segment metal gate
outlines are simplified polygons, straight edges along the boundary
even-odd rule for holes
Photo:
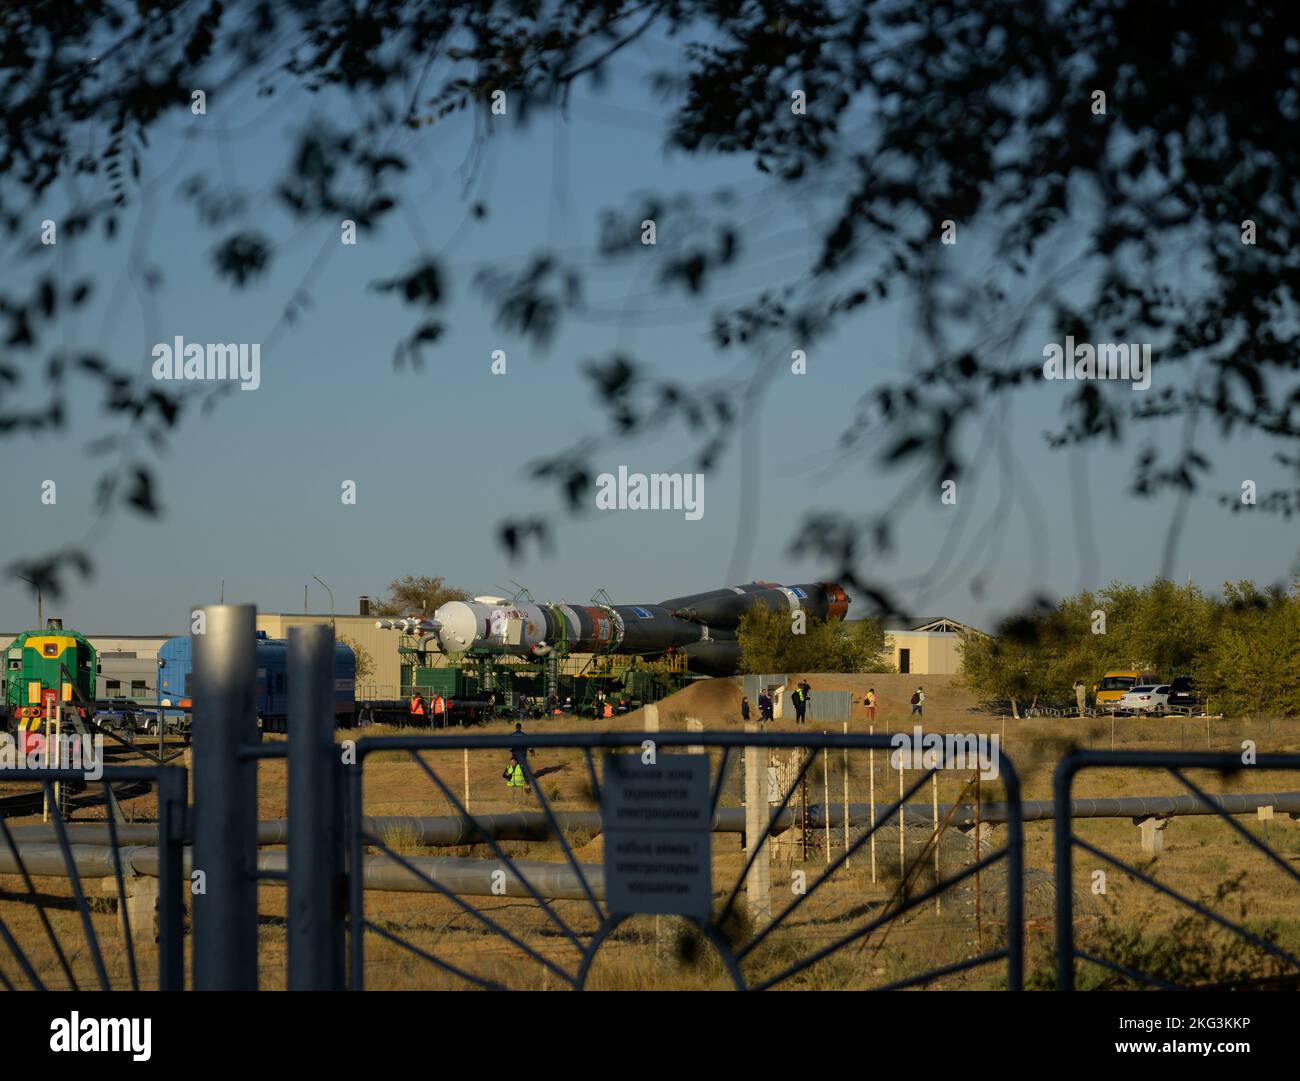
[[[1084,960],[1144,985],[1170,990],[1185,989],[1185,985],[1176,984],[1075,946],[1075,902],[1073,886],[1074,853],[1077,848],[1125,874],[1284,963],[1300,978],[1300,958],[1254,931],[1160,881],[1153,876],[1077,836],[1070,812],[1072,787],[1077,774],[1088,769],[1164,769],[1194,798],[1197,807],[1218,816],[1243,840],[1300,887],[1300,872],[1236,821],[1226,806],[1229,800],[1205,792],[1182,772],[1188,769],[1204,769],[1239,775],[1245,769],[1241,753],[1075,751],[1063,758],[1054,775],[1054,817],[1056,877],[1056,982],[1058,990],[1075,990],[1076,960]],[[1300,770],[1300,754],[1259,754],[1248,768],[1263,770]]]
[[[156,951],[156,989],[183,990],[185,985],[183,960],[186,793],[186,769],[172,766],[104,766],[100,777],[91,783],[83,770],[44,768],[4,769],[0,782],[39,785],[34,811],[40,813],[42,801],[49,808],[50,824],[12,827],[0,816],[0,874],[18,876],[22,885],[9,899],[30,905],[38,927],[16,930],[0,917],[0,985],[7,989],[82,989],[88,985],[105,991],[124,987],[137,991],[152,984],[142,965],[142,954]],[[102,823],[66,823],[61,806],[97,801],[112,805],[114,785],[131,786],[155,784],[158,797],[158,822],[146,825],[119,824],[110,813]],[[96,922],[85,884],[90,879],[110,880],[118,930],[111,952],[106,949]],[[55,924],[68,923],[61,912],[68,906],[38,889],[33,880],[40,877],[67,878],[76,915],[76,932],[61,934]],[[70,800],[56,798],[55,788],[77,785],[89,793]],[[120,975],[115,985],[107,957]],[[10,800],[30,800],[33,793],[6,798]]]
[[[602,803],[597,754],[653,747],[657,754],[690,749],[710,754],[710,824],[714,830],[736,828],[736,809],[720,806],[744,751],[765,763],[771,751],[806,751],[800,768],[770,808],[764,803],[762,832],[747,849],[735,880],[719,891],[707,917],[681,918],[716,949],[732,987],[757,990],[781,986],[819,963],[868,939],[944,896],[956,886],[1003,863],[1006,875],[1005,941],[991,949],[881,982],[878,990],[918,986],[983,965],[1004,964],[1006,988],[1021,988],[1023,960],[1022,865],[1023,839],[1018,778],[1010,761],[1001,756],[999,766],[1007,797],[1007,845],[922,888],[905,889],[912,867],[900,858],[898,892],[886,903],[873,908],[841,888],[838,896],[851,918],[815,944],[786,937],[780,949],[767,949],[796,923],[815,897],[838,886],[836,880],[855,856],[861,860],[873,835],[897,819],[907,800],[931,782],[935,769],[916,769],[917,779],[832,859],[832,844],[822,854],[825,868],[771,915],[747,925],[737,917],[741,895],[775,830],[789,828],[796,791],[828,754],[890,749],[889,736],[773,733],[627,732],[541,735],[407,735],[359,740],[348,773],[350,987],[365,988],[369,940],[380,940],[411,961],[434,967],[454,986],[511,989],[500,964],[494,974],[477,970],[469,961],[486,958],[490,944],[515,958],[514,970],[541,972],[544,986],[585,989],[598,954],[630,917],[609,910],[602,867],[579,862],[571,834],[577,826],[608,828],[598,814],[557,810],[526,749],[576,752],[596,805]],[[366,766],[379,756],[395,754],[415,762],[432,795],[450,805],[461,843],[486,845],[492,859],[423,858],[409,853],[364,815]],[[480,935],[481,949],[439,950],[439,939],[421,945],[388,920],[367,915],[367,885],[397,889],[405,878],[407,889],[436,895],[449,913]],[[534,811],[473,816],[457,791],[462,781],[458,764],[474,752],[516,752]],[[520,861],[505,850],[508,837],[557,843],[564,861]],[[811,821],[811,833],[830,835],[834,809],[825,800]],[[534,921],[527,933],[507,925],[504,914],[518,912],[520,897]],[[645,949],[639,962],[652,963],[660,951]],[[410,829],[429,828],[413,817]],[[805,804],[804,837],[810,832]],[[835,832],[846,827],[841,814]],[[852,964],[865,965],[859,952]]]

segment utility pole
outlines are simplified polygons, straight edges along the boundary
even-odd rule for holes
[[[36,592],[38,609],[38,619],[37,626],[42,629],[44,628],[43,613],[43,603],[42,592],[39,584],[29,578],[18,576],[20,580],[24,581],[34,586]]]
[[[335,609],[334,596],[330,587],[318,577],[312,574],[312,578],[318,582],[326,591],[330,598],[331,614],[331,626],[335,626]]]

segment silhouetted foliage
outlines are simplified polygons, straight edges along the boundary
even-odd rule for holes
[[[487,108],[494,90],[510,92],[510,124],[565,106],[578,79],[599,87],[633,41],[665,43],[653,84],[664,99],[665,142],[676,151],[743,158],[817,224],[810,257],[785,269],[756,300],[711,302],[714,346],[747,357],[751,374],[693,384],[655,378],[645,363],[623,353],[586,367],[611,427],[532,465],[532,476],[553,483],[570,510],[600,448],[667,419],[684,423],[705,470],[738,442],[745,463],[744,429],[791,348],[812,350],[847,319],[901,297],[918,328],[922,359],[894,378],[867,357],[857,415],[839,442],[841,454],[908,475],[907,496],[978,466],[963,439],[1006,426],[1008,403],[1040,382],[1042,340],[1151,342],[1158,379],[1145,395],[1111,382],[1065,385],[1060,418],[1045,422],[1045,445],[1065,449],[1142,435],[1163,419],[1184,418],[1182,443],[1168,456],[1141,440],[1133,493],[1192,496],[1212,455],[1200,443],[1252,432],[1287,443],[1299,436],[1295,307],[1299,283],[1300,9],[1289,2],[1205,5],[1160,0],[837,2],[567,0],[563,3],[232,0],[193,5],[169,1],[151,6],[10,4],[0,16],[0,232],[37,264],[39,211],[52,187],[74,181],[75,204],[58,224],[63,245],[96,230],[119,244],[122,215],[145,196],[158,123],[188,113],[196,86],[228,100],[248,87],[263,99],[298,91],[344,94],[352,108],[305,116],[274,193],[301,226],[372,228],[401,205],[411,151],[401,138],[466,109],[483,113],[480,141],[495,129]],[[62,403],[72,376],[101,379],[114,429],[92,443],[125,482],[99,485],[100,503],[158,512],[151,467],[136,448],[162,446],[189,401],[116,373],[103,357],[62,358],[49,335],[61,305],[82,303],[90,289],[35,277],[34,289],[0,295],[0,434],[22,436],[65,425]],[[705,304],[717,276],[745,260],[745,200],[723,190],[709,195],[644,194],[600,213],[599,259],[611,266],[641,258],[638,228],[647,216],[675,235],[648,290]],[[501,324],[544,346],[583,304],[589,270],[546,250],[478,275]],[[890,588],[861,569],[892,549],[896,504],[859,515],[811,507],[791,551],[828,561],[882,615],[898,609]],[[259,280],[284,242],[248,225],[254,195],[192,175],[179,187],[214,238],[214,272],[239,289]],[[394,333],[394,361],[415,366],[446,336],[442,268],[433,254],[417,268],[373,284],[419,310],[414,330]],[[497,539],[513,557],[551,536],[545,518],[501,523]],[[1219,497],[1236,512],[1289,514],[1300,507],[1297,491],[1277,491],[1246,507],[1232,494]],[[17,407],[19,385],[44,366],[50,386],[46,408]],[[297,320],[311,300],[306,286],[286,298],[285,322]],[[156,291],[162,273],[144,261],[134,271],[139,289]],[[1163,571],[1171,572],[1181,513],[1170,522]],[[938,243],[945,221],[960,231],[959,247]],[[467,197],[468,218],[485,219],[490,208]],[[225,391],[200,392],[204,412]],[[1257,228],[1255,244],[1242,243],[1246,220]],[[1277,455],[1280,465],[1300,473],[1296,456]],[[1106,93],[1106,112],[1094,112],[1094,91]],[[67,559],[37,561],[52,576]]]

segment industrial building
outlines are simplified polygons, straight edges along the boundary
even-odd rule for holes
[[[397,638],[390,632],[376,628],[376,618],[371,614],[337,615],[313,613],[257,613],[256,630],[265,632],[270,639],[287,639],[290,627],[334,625],[336,641],[342,641],[363,653],[370,661],[371,671],[363,677],[359,671],[356,682],[356,698],[360,700],[399,698],[403,696],[403,680]]]
[[[901,674],[936,675],[955,675],[960,670],[962,637],[964,633],[984,634],[983,632],[946,617],[886,619],[885,628],[887,645],[892,651],[892,660],[896,670]]]
[[[901,674],[934,675],[955,675],[960,671],[962,634],[983,634],[986,633],[947,617],[904,617],[885,620],[886,653],[895,670]],[[860,621],[845,621],[846,629]]]

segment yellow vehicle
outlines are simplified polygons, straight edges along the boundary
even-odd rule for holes
[[[1126,692],[1136,685],[1155,684],[1160,682],[1158,675],[1134,669],[1107,671],[1101,680],[1094,688],[1095,705],[1099,708],[1116,705]]]

